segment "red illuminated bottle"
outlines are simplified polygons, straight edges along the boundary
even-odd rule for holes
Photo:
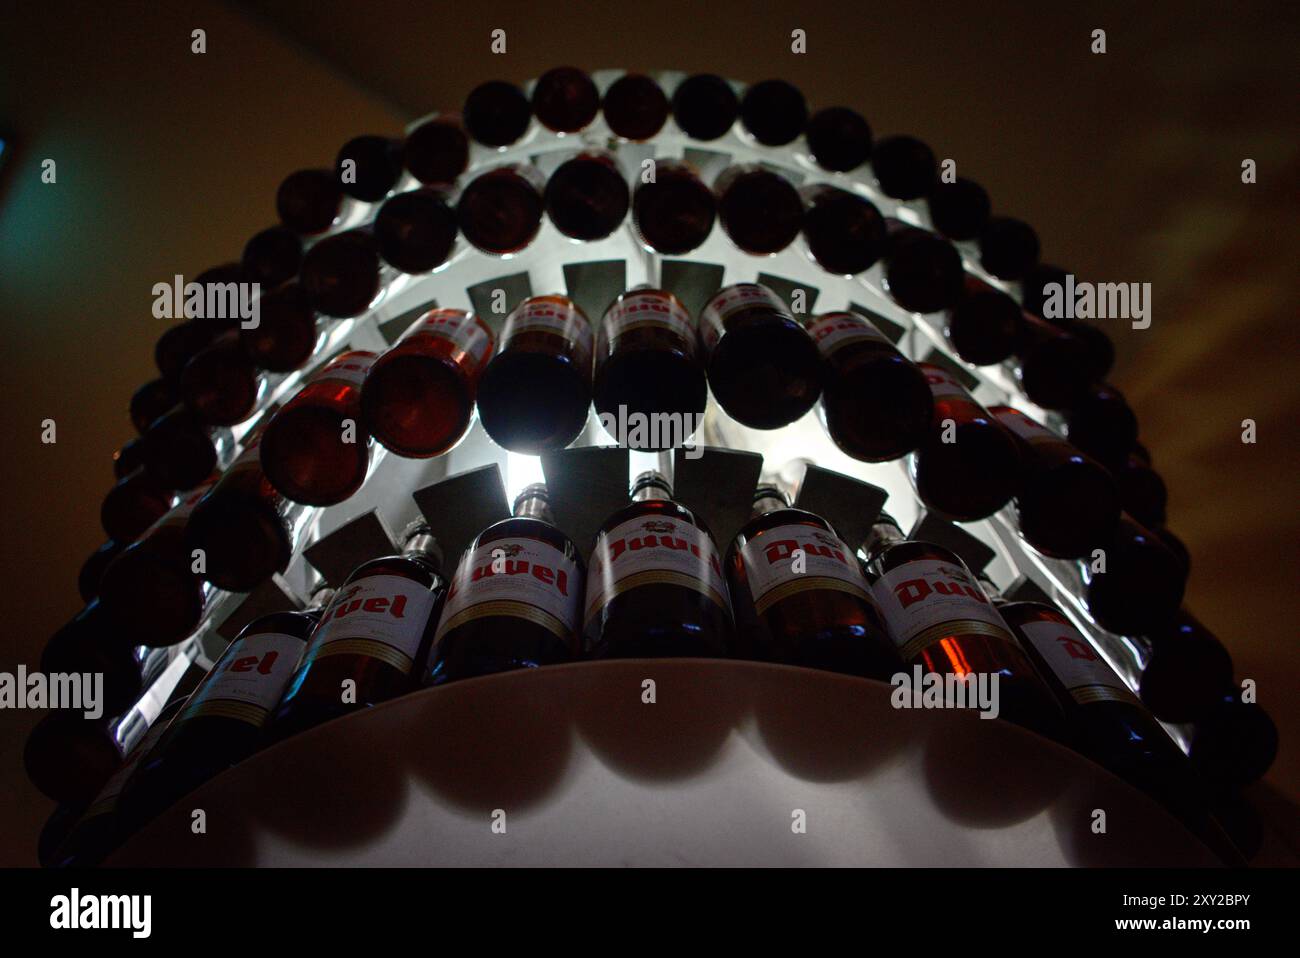
[[[652,138],[661,130],[669,115],[669,102],[659,84],[649,77],[629,72],[612,83],[605,93],[602,102],[602,111],[611,131],[617,136],[630,141],[644,141]]]
[[[717,139],[730,130],[737,118],[739,111],[739,101],[734,90],[726,80],[714,74],[696,74],[682,81],[675,90],[672,99],[673,114],[677,124],[687,136],[704,141]]]
[[[957,521],[971,521],[989,516],[1007,504],[1017,489],[1021,467],[1019,450],[1011,433],[974,400],[952,374],[937,366],[921,363],[933,396],[934,409],[931,428],[915,455],[912,470],[918,493],[927,506]]]
[[[803,211],[799,193],[783,176],[757,164],[743,164],[730,167],[719,176],[715,184],[719,222],[729,237],[741,250],[754,255],[767,255],[777,253],[789,246],[798,235],[802,224]]]
[[[1067,329],[1051,324],[1027,312],[1022,312],[1023,323],[1021,339],[1015,351],[1019,361],[1017,376],[1022,388],[1031,401],[1048,409],[1067,409],[1083,397],[1089,385],[1105,374],[1091,359],[1087,345]]]
[[[573,67],[557,67],[548,71],[538,78],[533,90],[531,101],[533,113],[542,124],[554,131],[564,133],[575,133],[589,125],[599,111],[600,97],[594,82],[584,71]]]
[[[895,135],[877,140],[872,150],[871,161],[872,169],[882,191],[888,196],[903,200],[918,199],[927,195],[937,180],[938,174],[936,158],[932,150],[922,140],[906,135]]]
[[[732,651],[733,620],[722,560],[707,528],[695,513],[672,500],[668,482],[656,472],[639,475],[632,487],[632,503],[614,513],[602,526],[592,552],[585,599],[585,635],[593,658],[676,657],[727,657]]]
[[[234,425],[247,419],[255,410],[259,389],[258,372],[242,348],[238,330],[228,330],[198,353],[185,366],[180,375],[180,390],[186,406],[206,425]]]
[[[341,147],[336,158],[335,170],[342,191],[358,200],[373,202],[383,199],[398,182],[404,168],[403,145],[402,140],[376,135],[363,135],[351,139]]]
[[[549,295],[527,298],[508,316],[496,351],[480,378],[477,399],[478,414],[488,435],[499,445],[511,451],[532,454],[565,447],[579,436],[586,422],[591,398],[594,339],[590,321],[578,306],[565,296]]]
[[[312,246],[305,256],[298,280],[315,308],[328,316],[342,318],[357,316],[366,310],[378,294],[380,285],[380,258],[377,243],[370,229],[356,228],[329,236]]]
[[[301,661],[273,715],[268,731],[272,738],[281,739],[329,720],[416,690],[446,590],[446,583],[441,573],[441,554],[426,525],[416,525],[404,537],[402,554],[370,560],[358,567],[338,589],[312,634]]]
[[[1088,387],[1065,414],[1067,438],[1079,449],[1111,468],[1123,462],[1136,445],[1139,429],[1136,417],[1120,391],[1108,383],[1097,383]]]
[[[137,389],[130,401],[130,418],[138,433],[143,434],[153,422],[176,406],[180,399],[174,384],[160,378],[149,381]]]
[[[1165,721],[1179,723],[1191,722],[1215,709],[1225,693],[1232,689],[1233,663],[1230,654],[1221,642],[1190,612],[1182,609],[1171,622],[1147,635],[1149,656],[1141,677],[1139,692],[1144,703],[1156,716]]]
[[[1184,594],[1186,575],[1176,556],[1156,537],[1126,514],[1122,514],[1110,538],[1101,546],[1102,556],[1083,560],[1082,566],[1086,583],[1085,599],[1090,615],[1102,627],[1121,635],[1142,635],[1161,630],[1174,620]]]
[[[769,430],[787,425],[810,411],[821,393],[821,359],[816,345],[804,325],[792,316],[782,301],[768,288],[756,283],[739,283],[723,288],[709,300],[700,316],[700,330],[706,356],[708,380],[714,396],[730,416],[749,427]]]
[[[285,178],[277,189],[276,208],[282,224],[301,234],[317,234],[327,230],[344,214],[345,198],[336,172],[325,169],[298,170]]]
[[[544,207],[543,192],[546,184],[540,172],[528,164],[514,164],[493,169],[479,175],[464,188],[458,200],[456,210],[460,230],[468,241],[482,251],[496,255],[518,252],[530,244],[540,229]]]
[[[319,506],[332,505],[346,500],[362,486],[370,462],[369,439],[362,422],[360,399],[361,385],[378,354],[366,351],[350,351],[339,355],[311,376],[294,397],[274,413],[261,434],[261,468],[276,491],[293,502]]]
[[[768,79],[754,84],[747,88],[740,104],[740,118],[747,132],[760,143],[769,146],[782,146],[795,140],[803,131],[808,119],[807,104],[802,94],[796,87],[784,80]]]
[[[951,183],[938,182],[934,184],[927,199],[931,220],[936,230],[951,240],[971,240],[976,238],[984,231],[991,213],[991,202],[985,189],[974,181],[958,177]]]
[[[137,816],[148,819],[225,769],[234,766],[256,752],[265,741],[265,728],[297,668],[308,641],[331,595],[327,592],[313,597],[312,605],[305,611],[284,611],[261,616],[245,627],[226,649],[169,724],[165,732],[139,760],[136,773],[128,785],[123,799]]]
[[[426,684],[438,684],[498,672],[565,662],[578,656],[585,567],[572,541],[552,523],[545,486],[537,483],[526,488],[515,500],[512,518],[495,523],[478,535],[466,550],[452,579],[433,643]]]
[[[1024,324],[1020,307],[1011,297],[970,274],[965,274],[963,294],[945,314],[945,333],[955,352],[965,361],[978,366],[990,365],[1002,362],[1009,358],[1024,336]]]
[[[109,540],[96,549],[85,561],[81,567],[78,577],[78,591],[83,601],[89,603],[98,595],[100,582],[105,568],[130,543],[125,543]]]
[[[303,367],[313,354],[318,340],[317,319],[308,294],[297,282],[290,282],[264,293],[259,303],[259,323],[254,327],[240,329],[239,334],[244,351],[252,363],[259,368],[276,372],[288,372]]]
[[[754,515],[729,548],[726,563],[737,628],[738,643],[745,653],[759,659],[887,680],[901,667],[853,548],[844,543],[825,520],[807,511],[791,508],[784,492],[774,487],[760,486],[755,495]]]
[[[195,562],[185,541],[185,530],[195,506],[211,487],[214,477],[192,490],[152,527],[108,565],[100,581],[100,602],[114,627],[132,642],[150,646],[166,646],[182,641],[198,627],[205,604],[205,594],[201,578],[193,570]]]
[[[1014,497],[1020,533],[1039,553],[1060,558],[1080,558],[1108,539],[1118,520],[1120,509],[1119,493],[1114,480],[1106,469],[1045,427],[1019,411],[1008,406],[992,406],[988,411],[1017,438],[1023,472]]]
[[[447,202],[446,194],[441,188],[426,188],[395,194],[382,205],[374,221],[374,232],[381,256],[388,264],[405,273],[416,274],[430,271],[446,262],[453,250],[457,233],[456,213]]]
[[[119,480],[107,493],[102,503],[100,513],[102,525],[109,538],[128,543],[133,541],[170,509],[173,490],[158,481],[144,468],[139,468]]]
[[[856,459],[875,463],[898,458],[917,448],[930,430],[934,401],[924,372],[904,356],[867,319],[850,312],[830,312],[813,317],[808,327],[824,362],[821,416],[829,436],[843,452]]]
[[[1187,758],[1133,692],[1061,612],[1048,604],[1035,602],[1012,602],[998,605],[998,611],[1011,628],[1063,706],[1069,728],[1069,741],[1078,751],[1126,781],[1151,794],[1179,814],[1195,813],[1203,803],[1198,782]]]
[[[866,569],[874,597],[906,668],[944,675],[966,676],[997,675],[996,700],[1001,717],[1058,740],[1065,738],[1063,711],[1028,657],[965,564],[950,550],[930,543],[907,540],[892,518],[882,514],[873,530]]]
[[[423,184],[444,186],[452,183],[467,169],[469,156],[469,139],[459,116],[452,113],[435,117],[423,123],[407,136],[405,144],[406,169]]]
[[[148,474],[161,484],[173,490],[186,490],[195,487],[220,467],[232,444],[228,431],[207,426],[187,407],[178,406],[154,422],[141,438],[141,458]]]
[[[185,528],[187,550],[202,550],[206,570],[202,575],[212,584],[227,591],[247,592],[276,572],[285,571],[292,554],[294,521],[303,511],[275,490],[262,468],[260,441],[265,432],[258,428],[246,441],[240,454],[220,478],[195,505]]]
[[[551,175],[544,190],[544,201],[547,214],[557,229],[570,238],[587,241],[601,239],[613,233],[624,221],[629,207],[629,189],[623,173],[613,155],[607,152],[590,151],[579,154],[563,163]]]
[[[463,107],[462,114],[467,133],[476,141],[490,147],[508,146],[521,138],[528,129],[532,116],[532,110],[529,100],[518,86],[504,81],[489,81],[478,86],[470,92]]]
[[[884,284],[887,292],[898,305],[911,312],[928,313],[950,308],[960,300],[963,289],[964,274],[960,255],[950,242],[932,233],[891,218],[886,218],[887,235],[884,258]]]
[[[805,131],[810,155],[824,169],[840,172],[848,172],[866,162],[870,155],[873,141],[871,128],[865,119],[855,111],[844,107],[831,107],[821,109],[810,118]]]
[[[980,259],[981,265],[992,275],[1005,280],[1015,280],[1026,276],[1038,262],[1040,247],[1036,232],[1027,224],[1019,220],[1008,217],[995,216],[990,219],[979,237]]]
[[[666,255],[680,255],[696,249],[710,236],[717,216],[717,204],[713,193],[700,179],[695,169],[688,164],[675,161],[656,160],[654,167],[655,178],[649,182],[639,181],[632,198],[633,225],[644,245],[651,250]]]
[[[641,449],[666,449],[685,441],[698,427],[707,404],[707,386],[695,321],[679,300],[667,291],[640,287],[620,295],[603,316],[597,342],[593,397],[595,408],[607,430],[621,445]],[[675,423],[668,434],[638,436],[625,426],[633,415],[651,424],[661,421]],[[653,419],[666,414],[674,419]]]
[[[802,222],[802,229],[811,256],[824,270],[839,275],[851,275],[863,272],[875,263],[883,254],[886,234],[884,219],[874,205],[867,200],[848,191],[825,185],[805,187],[800,193],[805,206]]]
[[[302,240],[296,232],[284,226],[275,226],[255,234],[244,247],[241,263],[246,281],[259,283],[263,289],[272,289],[290,280],[298,274],[304,252]]]
[[[374,362],[361,388],[361,413],[371,435],[385,447],[405,457],[426,458],[447,452],[466,434],[472,421],[478,382],[492,352],[494,338],[488,326],[473,313],[455,309],[434,309],[417,319],[388,351]]]

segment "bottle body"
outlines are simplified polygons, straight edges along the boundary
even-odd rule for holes
[[[466,240],[482,251],[494,255],[504,255],[522,250],[534,239],[540,228],[544,208],[543,191],[546,183],[540,173],[531,166],[519,164],[494,169],[481,174],[464,188],[457,203],[457,217],[460,229]]]
[[[630,195],[626,179],[613,155],[603,151],[591,151],[578,154],[560,165],[548,179],[544,194],[545,207],[550,220],[562,234],[573,239],[587,241],[601,239],[610,235],[621,225],[629,209]]]
[[[380,259],[377,242],[369,228],[356,228],[329,236],[312,246],[305,255],[300,274],[299,282],[315,309],[329,317],[344,318],[356,316],[365,311],[378,295],[380,286]]]
[[[730,239],[743,251],[752,255],[770,255],[785,249],[799,234],[803,217],[802,201],[797,190],[782,176],[757,164],[741,164],[729,168],[720,175],[715,185],[719,221]]]
[[[1186,574],[1176,556],[1155,536],[1125,513],[1121,513],[1118,523],[1101,548],[1102,556],[1081,561],[1085,584],[1085,601],[1090,615],[1102,627],[1121,635],[1142,635],[1156,632],[1166,627],[1174,620],[1184,595]]]
[[[642,243],[650,250],[665,255],[680,255],[698,248],[711,234],[717,215],[717,206],[713,192],[700,180],[694,168],[685,163],[657,160],[654,167],[655,177],[651,182],[640,182],[632,197],[633,224]]]
[[[180,375],[180,390],[187,406],[202,423],[212,426],[229,426],[244,421],[254,412],[259,390],[259,381],[257,370],[242,349],[238,331],[230,330],[221,334],[186,363]]]

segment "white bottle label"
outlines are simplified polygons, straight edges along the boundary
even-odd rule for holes
[[[450,342],[455,348],[468,356],[474,369],[480,368],[490,355],[493,344],[493,336],[490,330],[477,315],[463,310],[447,309],[437,309],[427,314],[414,325],[408,335],[434,335]]]
[[[201,716],[232,718],[260,727],[265,723],[271,709],[278,703],[295,671],[306,644],[301,638],[279,633],[260,633],[238,639],[228,648],[212,671],[190,698],[177,722]]]
[[[998,407],[990,411],[996,420],[1017,436],[1030,443],[1058,443],[1063,442],[1062,438],[1043,425],[1032,419],[1022,412],[1010,407]]]
[[[700,330],[706,349],[710,351],[715,347],[725,332],[727,319],[739,311],[753,307],[765,307],[784,315],[789,315],[785,303],[768,287],[755,283],[738,283],[720,290],[706,305],[700,317]]]
[[[938,560],[922,559],[906,563],[883,576],[873,584],[872,591],[881,610],[890,633],[904,660],[908,661],[934,642],[955,634],[974,634],[996,637],[1015,644],[1005,622],[991,604],[979,585],[960,565]]]
[[[358,386],[362,384],[370,367],[378,357],[376,353],[367,351],[350,351],[335,358],[313,375],[310,380],[312,384],[327,381],[337,381]]]
[[[586,596],[586,621],[590,622],[612,598],[640,586],[655,584],[674,584],[697,591],[730,613],[730,602],[719,556],[709,536],[699,527],[670,516],[644,515],[624,522],[600,535],[593,551]]]
[[[649,328],[662,328],[677,334],[693,345],[696,338],[694,324],[691,317],[675,298],[660,291],[652,290],[642,290],[629,293],[610,307],[604,318],[602,332],[608,341],[634,329]]]
[[[917,365],[925,375],[928,384],[935,399],[946,398],[955,398],[970,403],[972,399],[969,393],[953,375],[940,367],[927,363],[918,363]]]
[[[395,575],[373,575],[347,585],[338,591],[313,635],[303,663],[331,655],[357,654],[379,659],[407,674],[412,671],[435,601],[435,594],[415,580]]]
[[[574,305],[544,297],[538,297],[524,302],[518,306],[509,318],[501,338],[505,342],[519,333],[543,331],[552,333],[566,340],[577,352],[577,364],[580,368],[585,364],[589,365],[593,354],[594,340],[593,330],[586,316]]]
[[[1036,621],[1021,626],[1020,630],[1076,701],[1082,704],[1099,701],[1122,701],[1138,704],[1138,699],[1123,681],[1100,656],[1083,635],[1070,625],[1048,621]]]
[[[434,640],[436,645],[452,629],[479,618],[501,616],[517,617],[543,626],[564,641],[575,644],[579,620],[583,581],[576,562],[551,545],[531,538],[520,537],[491,541],[463,555],[451,584]]]
[[[837,349],[854,342],[873,342],[882,343],[891,347],[889,340],[864,318],[849,312],[835,312],[818,315],[810,323],[808,328],[823,357],[828,357]]]
[[[740,551],[757,612],[761,614],[772,605],[795,593],[811,589],[841,591],[869,601],[870,590],[852,550],[827,530],[801,524],[789,524],[768,529],[747,541]]]

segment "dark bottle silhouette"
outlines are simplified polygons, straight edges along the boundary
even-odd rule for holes
[[[649,182],[640,181],[632,197],[633,223],[639,237],[647,248],[660,254],[679,255],[695,250],[710,236],[717,214],[717,205],[713,192],[701,182],[694,168],[685,163],[659,160],[654,165],[655,179]]]
[[[256,327],[240,329],[239,336],[245,353],[253,364],[259,368],[275,372],[288,372],[303,367],[313,354],[319,337],[316,316],[309,295],[298,282],[290,282],[264,293],[259,303],[259,321]]]
[[[643,141],[651,139],[661,130],[669,115],[669,101],[660,86],[651,78],[640,74],[628,73],[615,80],[606,91],[602,101],[602,110],[606,121],[614,135],[632,141]]]
[[[1065,413],[1067,438],[1079,449],[1111,468],[1122,463],[1137,444],[1138,428],[1137,418],[1120,391],[1108,383],[1091,384]]]
[[[478,142],[491,147],[508,146],[522,137],[527,130],[532,117],[531,105],[521,89],[516,85],[503,81],[489,81],[478,86],[468,95],[462,111],[463,121],[469,135]]]
[[[227,426],[242,422],[255,411],[259,388],[258,371],[242,349],[238,331],[229,329],[198,353],[185,365],[180,377],[180,391],[188,408],[205,424]]]
[[[493,350],[494,338],[489,328],[473,313],[455,309],[434,309],[420,317],[387,352],[374,362],[361,388],[361,416],[370,434],[385,447],[405,457],[426,458],[447,452],[466,434],[472,421],[478,382]]]
[[[640,475],[632,486],[632,503],[618,510],[602,525],[592,552],[585,602],[585,635],[593,658],[676,657],[727,657],[732,649],[733,622],[723,563],[707,527],[695,513],[672,500],[670,486],[660,474],[651,472]]]
[[[807,104],[801,92],[786,80],[768,79],[754,84],[747,88],[740,104],[740,118],[745,128],[759,143],[769,146],[781,146],[792,142],[803,132],[808,119]]]
[[[940,181],[933,184],[927,200],[932,224],[936,230],[951,240],[973,240],[983,232],[991,216],[991,202],[985,189],[974,181],[960,177],[949,183]]]
[[[874,597],[906,669],[921,668],[923,673],[963,676],[997,675],[998,716],[1058,740],[1065,738],[1063,711],[1022,647],[965,564],[950,550],[930,543],[908,540],[890,517],[882,514],[872,532],[866,569]]]
[[[532,109],[539,122],[553,131],[564,133],[575,133],[589,125],[596,116],[600,106],[599,92],[588,74],[574,67],[557,67],[548,71],[538,78],[532,93]]]
[[[135,772],[125,790],[123,800],[139,819],[151,818],[222,771],[250,757],[265,743],[265,727],[294,675],[308,641],[328,602],[329,594],[315,596],[310,608],[304,611],[284,611],[258,617],[239,633],[168,724],[163,734],[140,756]]]
[[[1232,659],[1226,648],[1206,627],[1189,612],[1182,609],[1170,623],[1148,634],[1149,656],[1142,674],[1139,691],[1143,702],[1157,717],[1169,722],[1183,723],[1193,721],[1216,708],[1224,695],[1231,687],[1233,675]]]
[[[460,117],[454,114],[445,114],[433,118],[423,123],[408,135],[405,142],[405,161],[407,170],[423,184],[434,186],[451,185],[467,169],[469,157],[469,140]]]
[[[1214,708],[1198,719],[1191,734],[1189,755],[1193,764],[1208,781],[1221,788],[1237,787],[1247,785],[1263,777],[1276,757],[1279,741],[1277,727],[1264,709],[1256,703],[1242,701],[1240,689],[1224,696]]]
[[[366,202],[373,202],[383,199],[400,180],[404,167],[403,144],[401,140],[377,135],[363,135],[351,139],[341,147],[336,158],[335,168],[342,191],[353,198]]]
[[[457,202],[457,216],[460,229],[468,241],[482,251],[496,255],[502,255],[519,251],[529,245],[536,236],[540,227],[544,208],[543,193],[545,182],[539,171],[529,165],[517,164],[493,169],[479,175],[464,188]]]
[[[244,247],[241,260],[245,281],[259,283],[264,290],[274,288],[294,278],[300,269],[303,255],[303,242],[296,232],[284,226],[275,226],[255,234]]]
[[[775,487],[760,486],[755,495],[754,516],[742,529],[728,551],[726,566],[737,626],[737,643],[741,653],[758,659],[869,677],[886,682],[901,666],[853,549],[838,537],[827,521],[807,511],[791,508],[785,494]]]
[[[696,323],[681,302],[670,292],[648,288],[639,288],[621,294],[605,313],[598,332],[592,402],[607,431],[622,445],[640,449],[666,449],[686,441],[701,421],[707,402],[707,385]],[[645,423],[669,422],[669,434],[647,435],[642,439],[622,426],[633,416],[644,417]],[[674,419],[654,419],[667,414]],[[610,431],[609,422],[619,424]]]
[[[40,670],[47,674],[103,674],[103,710],[106,715],[117,715],[129,708],[139,697],[143,687],[141,661],[132,649],[129,640],[115,629],[98,601],[93,600],[49,639],[41,655]]]
[[[187,551],[202,550],[206,570],[202,575],[212,584],[227,591],[248,592],[275,572],[284,572],[292,555],[292,517],[297,509],[271,485],[261,465],[261,440],[265,433],[259,427],[246,441],[240,454],[220,478],[195,505],[184,528]]]
[[[1134,453],[1130,453],[1121,463],[1114,465],[1112,469],[1125,511],[1144,525],[1154,530],[1163,525],[1166,519],[1167,489],[1160,475]]]
[[[1082,562],[1086,584],[1085,598],[1090,615],[1102,627],[1121,635],[1144,635],[1165,628],[1176,615],[1184,593],[1186,577],[1177,557],[1148,530],[1126,514],[1122,514],[1112,535],[1103,546],[1105,571],[1100,571],[1100,559],[1087,559]]]
[[[884,258],[884,278],[886,290],[893,300],[906,310],[919,313],[937,312],[955,305],[962,296],[964,278],[961,257],[951,243],[934,234],[891,218],[886,218],[887,235]]]
[[[336,172],[325,169],[307,169],[294,172],[284,179],[276,191],[276,208],[282,224],[300,234],[309,235],[325,232],[338,220],[344,211],[345,197]]]
[[[105,496],[100,509],[101,524],[109,538],[128,543],[133,541],[169,510],[172,498],[172,490],[152,477],[145,468],[139,468],[118,481]]]
[[[853,275],[869,269],[884,254],[886,234],[884,219],[874,205],[853,193],[830,186],[820,185],[806,188],[800,192],[805,207],[801,226],[811,256],[824,270],[840,275]]]
[[[143,437],[137,437],[129,440],[112,454],[114,479],[121,479],[137,469],[145,465],[145,443]]]
[[[195,506],[211,487],[213,477],[192,490],[150,529],[108,565],[100,581],[100,602],[114,628],[131,637],[131,642],[151,646],[166,646],[182,641],[198,627],[205,604],[205,594],[201,578],[193,570],[193,559],[185,541],[185,530]]]
[[[980,263],[992,275],[1005,280],[1015,280],[1026,276],[1038,262],[1040,247],[1036,232],[1027,224],[1017,219],[998,216],[990,219],[979,237]]]
[[[456,214],[447,201],[445,192],[435,188],[425,188],[397,194],[385,201],[375,218],[374,233],[380,254],[386,263],[403,272],[413,274],[428,272],[445,263],[452,254],[458,229]]]
[[[739,100],[729,83],[721,77],[711,74],[696,74],[683,81],[675,90],[672,99],[673,114],[677,124],[690,138],[707,141],[719,138],[731,129],[739,113]]]
[[[222,334],[232,328],[232,324],[221,320],[205,319],[189,319],[166,330],[158,339],[155,346],[155,362],[164,380],[173,385],[174,389],[178,390],[182,371],[189,361]]]
[[[817,347],[804,325],[792,316],[782,301],[768,288],[756,283],[739,283],[723,288],[709,300],[700,316],[700,330],[706,356],[708,380],[714,396],[728,414],[748,427],[771,430],[794,422],[815,405],[821,390],[821,362]]]
[[[978,366],[992,365],[1007,360],[1024,337],[1024,324],[1020,307],[1010,296],[970,274],[965,274],[962,296],[945,312],[945,335],[956,353],[965,361]]]
[[[756,255],[766,255],[776,253],[787,247],[798,235],[802,224],[803,210],[799,192],[782,176],[756,164],[743,164],[730,167],[720,175],[715,185],[718,201],[718,218],[724,230],[732,241],[743,251]]]
[[[818,165],[825,169],[837,172],[848,172],[866,162],[870,155],[873,141],[871,128],[865,119],[854,110],[843,107],[822,108],[808,120],[805,132],[810,154]]]
[[[851,312],[830,312],[813,317],[808,327],[823,360],[823,390],[820,413],[829,436],[843,452],[856,459],[875,463],[898,458],[917,448],[931,429],[933,398],[925,374],[905,356],[865,318]]]
[[[147,382],[137,389],[130,401],[130,418],[138,433],[143,434],[153,422],[176,406],[180,399],[174,383],[170,383],[165,379],[159,378]]]
[[[223,453],[229,448],[229,433],[206,425],[188,407],[178,406],[152,424],[141,438],[140,456],[146,471],[162,485],[175,490],[188,490],[202,482],[222,464]]]
[[[1061,322],[1060,317],[1045,317],[1045,304],[1050,295],[1048,288],[1052,283],[1060,286],[1063,293],[1067,283],[1067,271],[1060,267],[1039,262],[1021,278],[1023,308],[1037,316],[1047,319],[1052,322]]]
[[[369,438],[363,427],[360,400],[362,383],[378,354],[367,351],[348,351],[336,357],[311,376],[296,395],[275,412],[262,432],[260,460],[265,476],[278,493],[295,502],[318,506],[333,505],[348,499],[363,483],[370,463]]]
[[[1125,683],[1060,611],[1047,604],[1032,602],[999,603],[998,610],[1011,628],[1064,708],[1069,730],[1069,743],[1082,754],[1161,802],[1178,816],[1193,822],[1205,818],[1206,808],[1202,787],[1188,759]]]
[[[109,540],[92,552],[81,566],[78,577],[78,592],[83,601],[89,603],[98,595],[100,581],[106,567],[130,543],[124,543],[113,540]]]
[[[358,228],[332,235],[315,244],[305,255],[298,281],[316,309],[327,316],[343,318],[359,315],[366,310],[380,291],[380,258],[377,243],[370,228]]]
[[[623,222],[629,209],[630,197],[627,182],[613,155],[603,151],[589,151],[577,155],[563,163],[551,175],[544,190],[544,202],[548,216],[559,231],[570,238],[587,241],[601,239],[613,233]]]
[[[587,420],[592,385],[593,333],[589,320],[577,305],[563,295],[533,296],[516,307],[505,323],[497,349],[480,378],[477,400],[478,415],[489,436],[499,445],[511,451],[533,454],[565,447],[579,436]]]
[[[993,406],[988,410],[1017,439],[1023,471],[1015,494],[1015,505],[1020,533],[1040,553],[1059,558],[1080,558],[1109,538],[1119,518],[1120,498],[1114,479],[1104,467],[1025,414],[1008,406]]]
[[[1015,352],[1019,362],[1016,374],[1022,388],[1031,401],[1045,408],[1059,410],[1069,409],[1085,396],[1090,385],[1104,375],[1088,345],[1068,329],[1047,322],[1027,312],[1022,312],[1022,335]]]
[[[937,179],[937,163],[934,153],[925,143],[914,137],[903,135],[895,135],[878,140],[875,144],[871,156],[872,169],[882,192],[893,198],[903,200],[919,199],[929,193]]]
[[[416,689],[447,586],[441,572],[441,554],[427,527],[418,524],[405,535],[402,554],[367,561],[355,570],[339,588],[312,635],[302,659],[274,713],[267,732],[276,741],[336,717],[373,706]]]
[[[578,656],[585,566],[572,541],[554,525],[544,485],[537,484],[527,487],[515,500],[512,518],[496,522],[478,535],[466,550],[450,583],[430,655],[425,684],[435,685],[488,674],[565,662]]]
[[[123,755],[113,737],[111,720],[107,716],[94,720],[84,718],[80,712],[59,710],[50,712],[35,725],[27,738],[23,751],[23,765],[28,778],[45,796],[59,802],[84,806],[90,802],[121,763]]]
[[[912,472],[918,493],[925,504],[948,517],[961,521],[971,521],[989,516],[1007,504],[1017,488],[1021,467],[1019,451],[1014,437],[966,391],[953,375],[937,366],[918,363],[929,382],[933,399],[933,415],[931,429],[915,454]]]

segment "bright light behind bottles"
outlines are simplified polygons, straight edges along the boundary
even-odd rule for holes
[[[529,485],[544,481],[544,474],[539,456],[520,454],[508,451],[506,458],[506,470],[505,483],[508,500],[512,505],[516,497]]]

